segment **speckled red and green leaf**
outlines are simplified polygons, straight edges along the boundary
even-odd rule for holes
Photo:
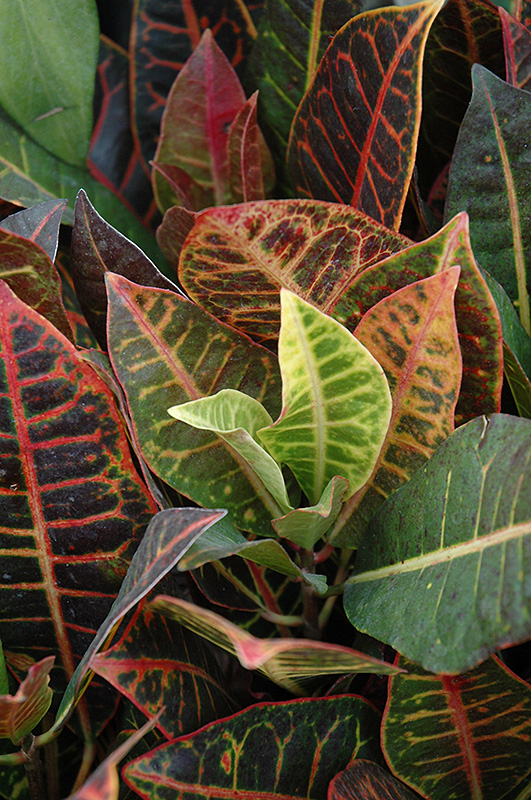
[[[275,173],[270,151],[257,124],[257,106],[258,92],[255,92],[242,107],[230,127],[227,144],[228,166],[228,182],[233,203],[256,201],[265,199],[266,194],[272,190],[275,182]]]
[[[494,5],[486,0],[448,0],[434,21],[427,42],[424,57],[422,92],[423,106],[416,161],[421,195],[426,197],[438,177],[451,159],[459,128],[469,102],[472,90],[470,72],[473,63],[479,62],[501,77],[505,77],[505,69],[500,18]]]
[[[4,283],[0,288],[1,307],[0,338],[3,359],[0,363],[0,389],[2,470],[0,484],[0,551],[3,560],[1,637],[6,650],[39,658],[51,652],[57,654],[58,664],[52,673],[52,686],[59,694],[104,617],[119,588],[133,550],[156,507],[135,471],[122,424],[111,394],[89,366],[79,359],[74,348],[50,323],[19,300]],[[83,702],[80,707],[81,726],[87,736],[113,714],[114,704],[100,684],[92,694],[90,720]]]
[[[87,159],[87,165],[93,177],[108,188],[141,219],[146,227],[153,229],[160,220],[153,195],[149,171],[145,166],[142,157],[133,140],[130,122],[129,93],[129,56],[113,41],[101,36],[98,64],[96,74],[94,127]]]
[[[514,13],[515,18],[523,24],[527,28],[531,30],[531,0],[516,0],[515,6]]]
[[[243,68],[256,35],[256,26],[263,4],[263,0],[177,0],[171,3],[160,0],[135,0],[130,40],[130,91],[133,107],[133,134],[137,150],[143,160],[145,171],[149,174],[148,164],[154,155],[159,134],[161,118],[171,86],[182,67],[199,43],[203,31],[207,28],[211,29],[216,40],[236,69]]]
[[[459,267],[452,267],[440,273],[407,286],[386,297],[367,311],[354,334],[369,350],[385,371],[392,394],[393,408],[390,424],[381,452],[369,481],[345,503],[330,537],[331,541],[350,547],[356,546],[371,518],[386,497],[410,479],[414,472],[428,460],[435,449],[447,438],[454,428],[454,414],[460,387],[462,366],[454,309],[454,295],[459,277]]]
[[[430,27],[442,3],[437,0],[409,6],[379,9],[356,16],[337,33],[322,60],[311,85],[298,108],[292,124],[288,148],[288,165],[296,194],[350,205],[390,228],[398,230],[413,170],[421,110],[421,89],[423,52]]]
[[[446,800],[450,797],[480,797],[484,800],[496,800],[510,791],[531,771],[528,755],[531,732],[531,690],[528,684],[518,677],[496,657],[492,657],[476,668],[461,675],[439,675],[430,673],[401,657],[397,657],[397,664],[407,669],[407,674],[390,678],[389,693],[382,728],[382,743],[387,761],[396,776],[431,800]]]
[[[271,200],[221,208],[209,209],[196,215],[195,222],[180,251],[179,280],[189,295],[205,309],[233,327],[263,339],[277,338],[280,319],[280,287],[286,287],[320,308],[333,302],[358,271],[406,247],[411,241],[380,225],[351,207],[311,200]],[[179,222],[169,211],[159,231],[159,242],[164,248],[165,255],[175,263],[176,250],[171,247],[172,232]]]
[[[467,214],[461,212],[437,233],[424,241],[409,247],[354,276],[341,295],[323,309],[351,330],[355,330],[363,315],[376,303],[404,286],[457,265],[462,268],[455,296],[455,308],[463,365],[463,379],[456,414],[459,424],[478,415],[499,412],[503,379],[503,364],[501,323],[496,305],[474,258],[469,238]]]
[[[274,418],[280,411],[280,380],[277,358],[271,353],[215,319],[193,303],[176,294],[163,290],[139,286],[118,275],[107,275],[109,296],[108,339],[112,364],[126,395],[137,440],[146,463],[160,478],[204,507],[228,507],[238,527],[268,535],[270,531],[270,518],[278,516],[276,503],[262,486],[251,482],[253,478],[240,458],[215,434],[194,429],[171,418],[166,411],[171,406],[214,393],[223,388],[238,389],[262,401]]]
[[[146,611],[144,602],[135,612],[120,639],[109,649],[96,655],[91,661],[91,668],[110,683],[148,717],[165,707],[157,727],[169,739],[189,733],[212,721],[237,711],[240,707],[230,693],[219,663],[211,649],[205,646],[201,639],[166,617]]]
[[[276,703],[259,703],[233,716],[216,722],[191,735],[174,740],[129,763],[122,771],[126,784],[147,800],[164,800],[170,789],[175,797],[204,798],[205,794],[215,796],[251,798],[266,797],[270,800],[322,800],[326,795],[330,780],[354,758],[364,757],[379,761],[379,714],[368,702],[359,697],[346,695],[321,699],[305,699]]]
[[[531,30],[519,22],[502,7],[498,8],[502,25],[504,47],[506,66],[506,76],[507,82],[516,87],[528,90],[531,88]]]

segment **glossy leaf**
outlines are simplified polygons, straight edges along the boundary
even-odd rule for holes
[[[453,431],[455,410],[461,378],[461,361],[453,303],[460,267],[454,267],[405,287],[380,301],[365,314],[354,333],[385,370],[392,396],[392,412],[388,430],[369,479],[345,504],[330,539],[334,543],[352,547],[357,544],[373,515],[385,499],[411,478],[418,468],[428,460],[434,451]]]
[[[343,500],[348,491],[349,485],[347,480],[336,475],[326,486],[317,504],[313,506],[292,510],[282,517],[272,521],[272,526],[278,535],[307,550],[311,550],[316,543],[323,537],[335,521],[340,511]]]
[[[75,198],[80,188],[84,188],[107,221],[133,240],[147,254],[160,261],[160,256],[153,237],[117,197],[90,174],[88,170],[70,165],[54,156],[25,135],[21,130],[0,108],[0,196],[15,203],[19,206],[31,207],[44,201],[65,197],[70,204],[65,210],[63,221],[67,224],[73,224]]]
[[[209,188],[210,205],[221,204],[229,199],[227,145],[229,128],[245,101],[245,95],[236,74],[208,28],[203,34],[200,43],[179,74],[170,92],[162,119],[160,139],[155,156],[155,162],[180,167],[203,187]],[[171,204],[167,199],[166,186],[155,170],[153,174],[155,193],[158,205],[164,212]]]
[[[264,448],[258,443],[256,434],[258,429],[271,425],[273,420],[264,407],[254,398],[232,389],[225,389],[212,396],[171,407],[167,410],[171,416],[199,430],[211,431],[217,434],[243,458],[255,475],[255,480],[261,482],[277,503],[284,513],[291,509],[283,476],[279,466]]]
[[[432,675],[400,657],[397,662],[408,671],[391,679],[388,700],[382,728],[382,742],[387,761],[397,776],[430,800],[446,800],[450,797],[465,800],[474,797],[483,800],[497,800],[517,785],[531,770],[528,757],[528,742],[531,729],[531,688],[496,658],[492,658],[477,668],[461,676]]]
[[[531,86],[531,31],[523,25],[503,8],[499,7],[499,12],[502,25],[506,70],[506,78],[508,83],[519,88],[529,90]]]
[[[531,283],[528,273],[531,248],[531,218],[527,209],[527,192],[529,128],[524,121],[531,112],[531,94],[524,90],[513,87],[498,78],[482,67],[475,65],[472,72],[474,90],[471,102],[462,124],[451,164],[445,213],[449,217],[462,210],[469,212],[471,242],[478,262],[500,282],[513,301],[518,301],[518,309],[524,328],[531,333],[531,322],[529,302],[529,287]]]
[[[241,71],[257,33],[256,26],[263,4],[263,0],[248,2],[241,0],[178,0],[168,3],[163,0],[134,0],[130,42],[130,56],[132,67],[131,93],[133,102],[133,130],[138,149],[142,154],[145,165],[153,158],[160,129],[161,118],[170,88],[185,63],[199,43],[202,31],[208,28],[212,31],[217,42],[235,69]]]
[[[228,798],[265,796],[273,800],[297,799],[322,800],[334,775],[356,757],[379,758],[378,732],[379,716],[374,707],[359,697],[346,695],[339,697],[297,700],[279,703],[259,703],[233,716],[208,726],[193,734],[162,746],[128,764],[123,771],[125,782],[146,800],[161,800],[169,796],[185,796],[193,800],[215,795]]]
[[[111,272],[123,275],[133,281],[145,285],[167,289],[179,293],[178,288],[167,278],[163,275],[139,247],[106,222],[97,212],[90,202],[85,192],[81,189],[76,199],[75,216],[70,253],[72,275],[77,296],[82,310],[101,347],[107,348],[106,333],[107,303],[105,281],[105,273]]]
[[[471,68],[474,63],[481,63],[500,77],[505,77],[505,68],[500,18],[496,6],[487,0],[448,0],[435,19],[429,33],[424,55],[422,88],[423,106],[416,161],[419,172],[419,185],[422,196],[426,197],[451,159],[460,126],[472,94]]]
[[[56,717],[55,728],[60,728],[68,718],[76,701],[90,679],[90,661],[113,632],[118,622],[173,568],[180,557],[204,529],[215,523],[225,512],[192,508],[161,510],[150,522],[142,540],[132,559],[118,594],[107,615],[100,625],[95,636],[86,650],[64,694]]]
[[[414,157],[420,122],[422,66],[423,52],[430,27],[443,2],[431,0],[410,6],[379,9],[356,16],[337,33],[321,62],[311,85],[298,108],[291,128],[288,152],[288,163],[296,193],[329,201],[349,204],[390,228],[398,230],[414,166]]]
[[[531,445],[531,421],[505,415],[493,415],[488,418],[478,418],[457,429],[403,488],[387,499],[373,517],[360,545],[354,573],[345,587],[344,604],[348,617],[356,628],[392,645],[402,654],[434,672],[459,673],[474,666],[497,649],[530,636],[531,627],[528,536],[531,531],[531,478],[529,456]]]
[[[111,394],[89,366],[78,358],[75,348],[50,323],[16,297],[4,283],[0,288],[0,342],[2,353],[0,380],[1,427],[0,544],[2,554],[0,635],[6,651],[41,658],[43,650],[57,656],[57,668],[52,672],[51,686],[58,693],[70,676],[117,592],[129,559],[155,507],[133,465],[126,436]],[[96,727],[113,712],[112,702],[99,687],[92,697],[91,726]],[[89,735],[89,722],[86,714],[81,716],[81,726]]]
[[[330,784],[327,796],[328,800],[415,800],[418,796],[414,794],[402,784],[397,781],[391,774],[376,763],[363,759],[355,759],[347,769],[339,773]]]
[[[62,216],[66,206],[66,200],[51,200],[28,209],[17,212],[3,219],[0,223],[0,227],[4,230],[31,240],[42,248],[52,262],[55,260],[58,245],[59,231]]]
[[[2,25],[0,29],[0,67],[2,74],[0,89],[0,104],[30,137],[63,161],[80,167],[84,166],[92,127],[92,99],[98,48],[99,27],[96,7],[92,0],[57,0],[51,5],[43,5],[37,0],[25,0],[24,4],[2,2]]]
[[[138,286],[118,275],[107,275],[109,299],[108,340],[113,367],[126,395],[136,439],[147,465],[167,483],[205,507],[226,507],[230,497],[230,512],[238,527],[267,535],[270,531],[270,518],[279,515],[278,505],[262,487],[252,483],[252,473],[241,458],[218,437],[210,432],[197,431],[184,424],[170,419],[167,410],[172,405],[210,395],[223,388],[235,388],[260,400],[273,415],[279,412],[279,374],[275,356],[211,317],[194,304],[178,295],[162,290]]]
[[[274,167],[269,149],[258,127],[257,118],[257,102],[258,92],[255,92],[239,111],[230,128],[227,144],[228,166],[228,180],[232,202],[246,202],[263,200],[267,191],[273,188],[275,181]]]
[[[23,738],[34,729],[44,716],[48,710],[52,700],[52,690],[49,685],[49,675],[55,660],[55,656],[48,656],[30,667],[26,677],[19,686],[15,695],[4,694],[0,696],[0,738],[9,738],[14,745],[20,744]]]
[[[1,227],[0,232],[0,276],[21,299],[50,321],[68,339],[73,340],[72,330],[67,318],[61,295],[61,281],[53,263],[42,247],[30,239],[7,231]]]
[[[114,749],[94,771],[85,783],[70,796],[67,800],[114,800],[118,800],[120,791],[118,770],[117,769],[119,763],[149,731],[153,729],[157,723],[161,713],[161,712],[149,720],[123,743]]]
[[[463,378],[456,413],[459,422],[466,421],[483,413],[498,412],[500,408],[503,362],[499,313],[483,272],[477,267],[470,243],[467,214],[463,213],[458,215],[436,234],[428,239],[413,245],[355,275],[344,287],[343,292],[325,310],[353,331],[365,313],[380,300],[407,285],[458,265],[462,268],[455,296],[455,312],[463,363]]]
[[[274,682],[296,695],[304,695],[304,681],[311,677],[356,672],[367,672],[379,674],[394,674],[392,665],[343,646],[311,640],[282,638],[278,639],[259,639],[218,614],[174,597],[160,595],[148,606],[154,611],[168,616],[236,657],[245,669],[258,670]]]
[[[280,310],[280,287],[284,286],[322,309],[331,304],[357,272],[406,247],[410,241],[376,223],[350,207],[316,201],[295,199],[259,202],[206,210],[196,216],[194,225],[180,250],[179,279],[188,295],[216,317],[245,332],[265,339],[278,337]],[[171,237],[175,230],[179,231],[180,217],[175,218],[170,209],[158,231],[158,239]],[[171,252],[165,248],[164,253],[176,264]]]
[[[163,707],[157,726],[167,739],[189,733],[214,720],[239,710],[240,706],[232,696],[216,656],[203,640],[166,618],[138,608],[119,641],[109,649],[96,654],[91,660],[91,668],[110,683],[149,718]]]
[[[286,289],[281,289],[281,328],[279,342],[279,360],[282,378],[283,406],[281,414],[275,423],[258,431],[257,435],[278,463],[288,464],[312,506],[316,504],[329,481],[338,474],[349,480],[348,497],[357,491],[369,477],[384,441],[391,414],[390,392],[383,370],[367,349],[341,325]]]

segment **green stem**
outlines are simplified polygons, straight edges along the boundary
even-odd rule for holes
[[[312,585],[303,582],[302,587],[303,613],[303,634],[306,638],[313,639],[321,639],[321,632],[319,628],[319,613],[318,598]],[[305,550],[301,550],[301,564],[303,569],[308,573],[315,573],[315,563],[313,551]]]
[[[320,612],[318,620],[318,625],[321,635],[326,627],[338,597],[342,592],[341,588],[349,573],[349,566],[350,560],[354,551],[351,549],[346,549],[342,551],[340,561],[333,585],[329,591],[333,592],[333,587],[337,587],[337,592],[327,598]]]

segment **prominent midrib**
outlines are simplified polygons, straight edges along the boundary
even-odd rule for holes
[[[498,546],[531,534],[531,520],[522,523],[510,526],[477,538],[441,549],[397,563],[358,574],[349,579],[348,583],[363,583],[381,579],[392,576],[422,570],[437,565],[447,563],[474,553],[482,553],[488,548]]]

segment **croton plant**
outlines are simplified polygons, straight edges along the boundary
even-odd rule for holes
[[[0,0],[0,351],[0,796],[6,800],[231,799],[524,800],[531,797],[531,322],[531,1],[435,0],[385,7],[357,0],[140,0],[95,4],[93,0]]]

